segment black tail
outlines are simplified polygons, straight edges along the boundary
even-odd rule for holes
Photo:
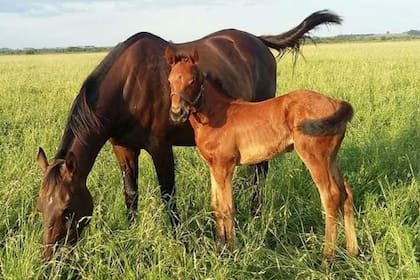
[[[317,120],[307,120],[301,123],[298,127],[298,129],[307,135],[317,136],[321,136],[332,135],[336,134],[342,126],[352,119],[354,112],[352,106],[348,103],[344,101],[341,101],[339,109],[332,115],[326,118]]]
[[[300,46],[307,39],[311,39],[311,37],[305,34],[313,29],[319,25],[324,24],[341,24],[342,20],[339,16],[327,10],[320,10],[310,15],[302,21],[299,25],[292,29],[284,33],[277,35],[265,35],[257,37],[268,47],[277,50],[281,55],[288,51],[291,51],[298,55]]]

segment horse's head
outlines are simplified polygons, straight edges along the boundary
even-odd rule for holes
[[[171,101],[170,116],[173,121],[179,123],[184,122],[187,120],[190,113],[196,111],[202,102],[204,76],[200,71],[197,64],[199,59],[197,49],[191,54],[185,57],[180,57],[176,56],[172,48],[166,47],[165,56],[168,64],[171,66],[171,70],[168,79],[170,86]]]
[[[56,247],[67,245],[71,246],[75,244],[82,230],[88,223],[93,211],[93,202],[91,194],[86,187],[84,179],[79,179],[77,165],[77,161],[73,153],[70,152],[65,159],[56,159],[50,166],[44,152],[41,147],[37,157],[37,161],[43,172],[44,176],[41,186],[37,203],[37,207],[42,214],[44,219],[43,248],[43,256],[46,261],[50,259]]]

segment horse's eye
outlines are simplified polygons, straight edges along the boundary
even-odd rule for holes
[[[195,80],[190,80],[188,84],[191,85],[193,85],[195,82]]]

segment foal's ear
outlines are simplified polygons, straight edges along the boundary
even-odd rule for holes
[[[43,172],[44,173],[45,173],[49,165],[47,159],[47,158],[44,151],[40,146],[39,149],[38,154],[36,159]]]
[[[65,160],[65,164],[67,168],[67,169],[70,173],[72,175],[76,172],[77,168],[77,160],[73,152],[69,152],[66,156]]]
[[[166,60],[169,65],[172,65],[176,63],[176,57],[175,52],[172,47],[168,46],[167,46],[165,50],[165,56]]]
[[[191,62],[196,64],[197,62],[198,64],[199,58],[198,52],[196,48],[194,48],[193,54],[189,56],[189,58]]]

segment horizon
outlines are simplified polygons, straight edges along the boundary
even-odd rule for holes
[[[420,2],[409,0],[403,6],[393,2],[385,3],[379,0],[356,0],[349,3],[338,3],[332,0],[325,0],[321,4],[305,0],[289,1],[261,0],[236,0],[226,3],[219,0],[207,0],[196,3],[191,0],[178,0],[174,6],[170,0],[143,0],[139,1],[131,0],[116,1],[104,0],[64,0],[59,2],[52,0],[32,0],[25,3],[0,0],[0,39],[0,49],[26,49],[63,48],[79,46],[111,47],[138,32],[145,31],[153,33],[167,40],[182,42],[195,40],[221,29],[232,28],[243,30],[256,35],[277,34],[287,31],[297,25],[310,14],[318,10],[327,9],[343,18],[342,25],[321,26],[309,34],[315,37],[330,37],[340,35],[363,34],[394,34],[420,29],[420,18],[415,13],[420,10]]]
[[[106,49],[115,48],[116,44],[111,46],[89,45],[74,45],[54,47],[32,48],[34,47],[14,48],[0,47],[0,50],[23,51],[28,50],[63,50],[71,48],[90,49],[88,48],[97,49]],[[331,36],[310,36],[314,39],[331,39],[336,38],[341,36],[367,37],[371,36],[375,37],[386,36],[390,36],[390,38],[398,38],[400,35],[402,39],[405,36],[413,36],[408,34],[407,35],[408,31],[412,31],[413,29],[411,29],[404,32],[398,33],[380,33],[375,34],[373,33],[351,34],[339,34]],[[416,37],[420,37],[419,35],[415,35]],[[414,30],[419,32],[420,30]]]

